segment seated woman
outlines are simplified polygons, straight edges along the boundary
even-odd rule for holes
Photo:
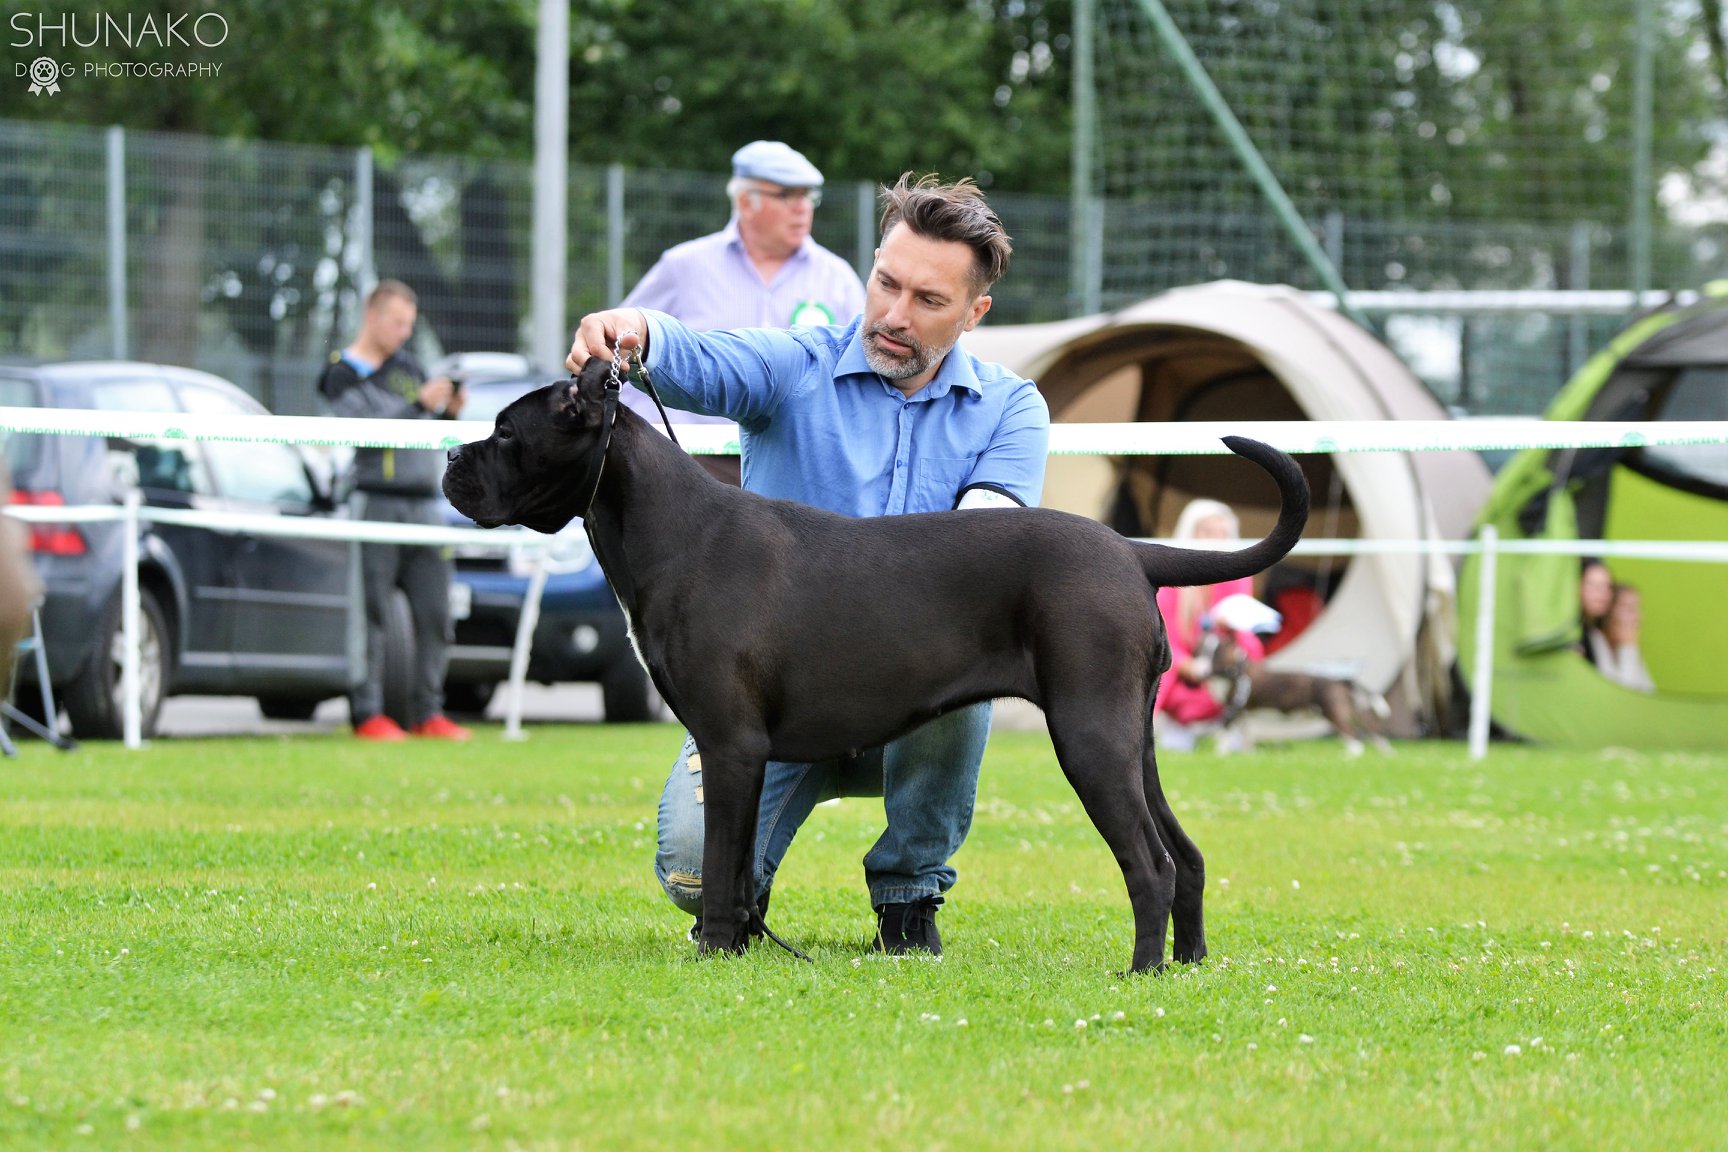
[[[1629,689],[1647,693],[1655,691],[1655,686],[1642,659],[1639,640],[1641,629],[1641,601],[1637,589],[1630,585],[1617,583],[1612,586],[1609,605],[1600,630],[1587,634],[1592,659],[1604,677]]]
[[[1223,712],[1223,704],[1206,688],[1211,669],[1200,653],[1205,639],[1205,619],[1214,605],[1234,594],[1253,596],[1252,578],[1247,577],[1214,585],[1194,587],[1160,587],[1156,602],[1164,619],[1172,655],[1172,666],[1161,678],[1153,707],[1177,723],[1186,726],[1217,719]],[[1173,535],[1176,540],[1234,539],[1241,536],[1237,517],[1227,505],[1210,499],[1194,499],[1182,510]],[[1238,631],[1231,634],[1251,662],[1264,659],[1264,644],[1252,632]]]
[[[1612,601],[1613,579],[1609,569],[1602,560],[1587,556],[1581,562],[1579,588],[1579,605],[1581,636],[1578,647],[1582,655],[1600,668],[1601,663],[1597,656],[1603,645],[1602,632]]]

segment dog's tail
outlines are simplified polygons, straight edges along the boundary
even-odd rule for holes
[[[1207,585],[1254,575],[1282,559],[1299,540],[1309,515],[1310,497],[1308,484],[1293,457],[1262,442],[1230,435],[1222,440],[1232,452],[1255,463],[1271,475],[1279,488],[1281,503],[1278,519],[1271,532],[1260,542],[1235,552],[1220,552],[1145,543],[1135,545],[1148,581],[1157,586]]]

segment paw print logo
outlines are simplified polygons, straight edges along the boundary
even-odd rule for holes
[[[45,93],[51,95],[58,93],[59,89],[58,81],[61,75],[61,66],[51,58],[44,56],[33,61],[29,68],[29,75],[32,82],[29,89],[30,94],[37,95]]]

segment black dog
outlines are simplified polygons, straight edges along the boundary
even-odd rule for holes
[[[1050,510],[980,510],[855,519],[726,487],[617,400],[606,361],[595,357],[577,380],[533,391],[502,410],[489,439],[451,450],[443,488],[454,506],[485,527],[516,523],[551,534],[579,515],[630,624],[636,649],[662,696],[697,741],[706,783],[702,953],[743,951],[756,913],[749,863],[766,760],[815,761],[881,745],[950,710],[1001,696],[1023,697],[1043,707],[1060,765],[1123,870],[1135,918],[1134,972],[1162,967],[1172,913],[1178,962],[1204,957],[1202,856],[1178,825],[1161,788],[1151,740],[1151,700],[1170,656],[1155,598],[1156,585],[1210,584],[1259,572],[1285,555],[1298,540],[1308,514],[1308,487],[1292,458],[1256,441],[1229,437],[1227,447],[1271,473],[1281,496],[1281,515],[1268,538],[1238,552],[1198,551],[1131,542],[1098,522]]]

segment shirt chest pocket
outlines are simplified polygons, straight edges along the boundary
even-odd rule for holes
[[[957,500],[960,488],[970,476],[977,460],[977,454],[956,457],[923,457],[916,466],[916,507],[908,507],[907,511],[935,511],[951,509]]]

